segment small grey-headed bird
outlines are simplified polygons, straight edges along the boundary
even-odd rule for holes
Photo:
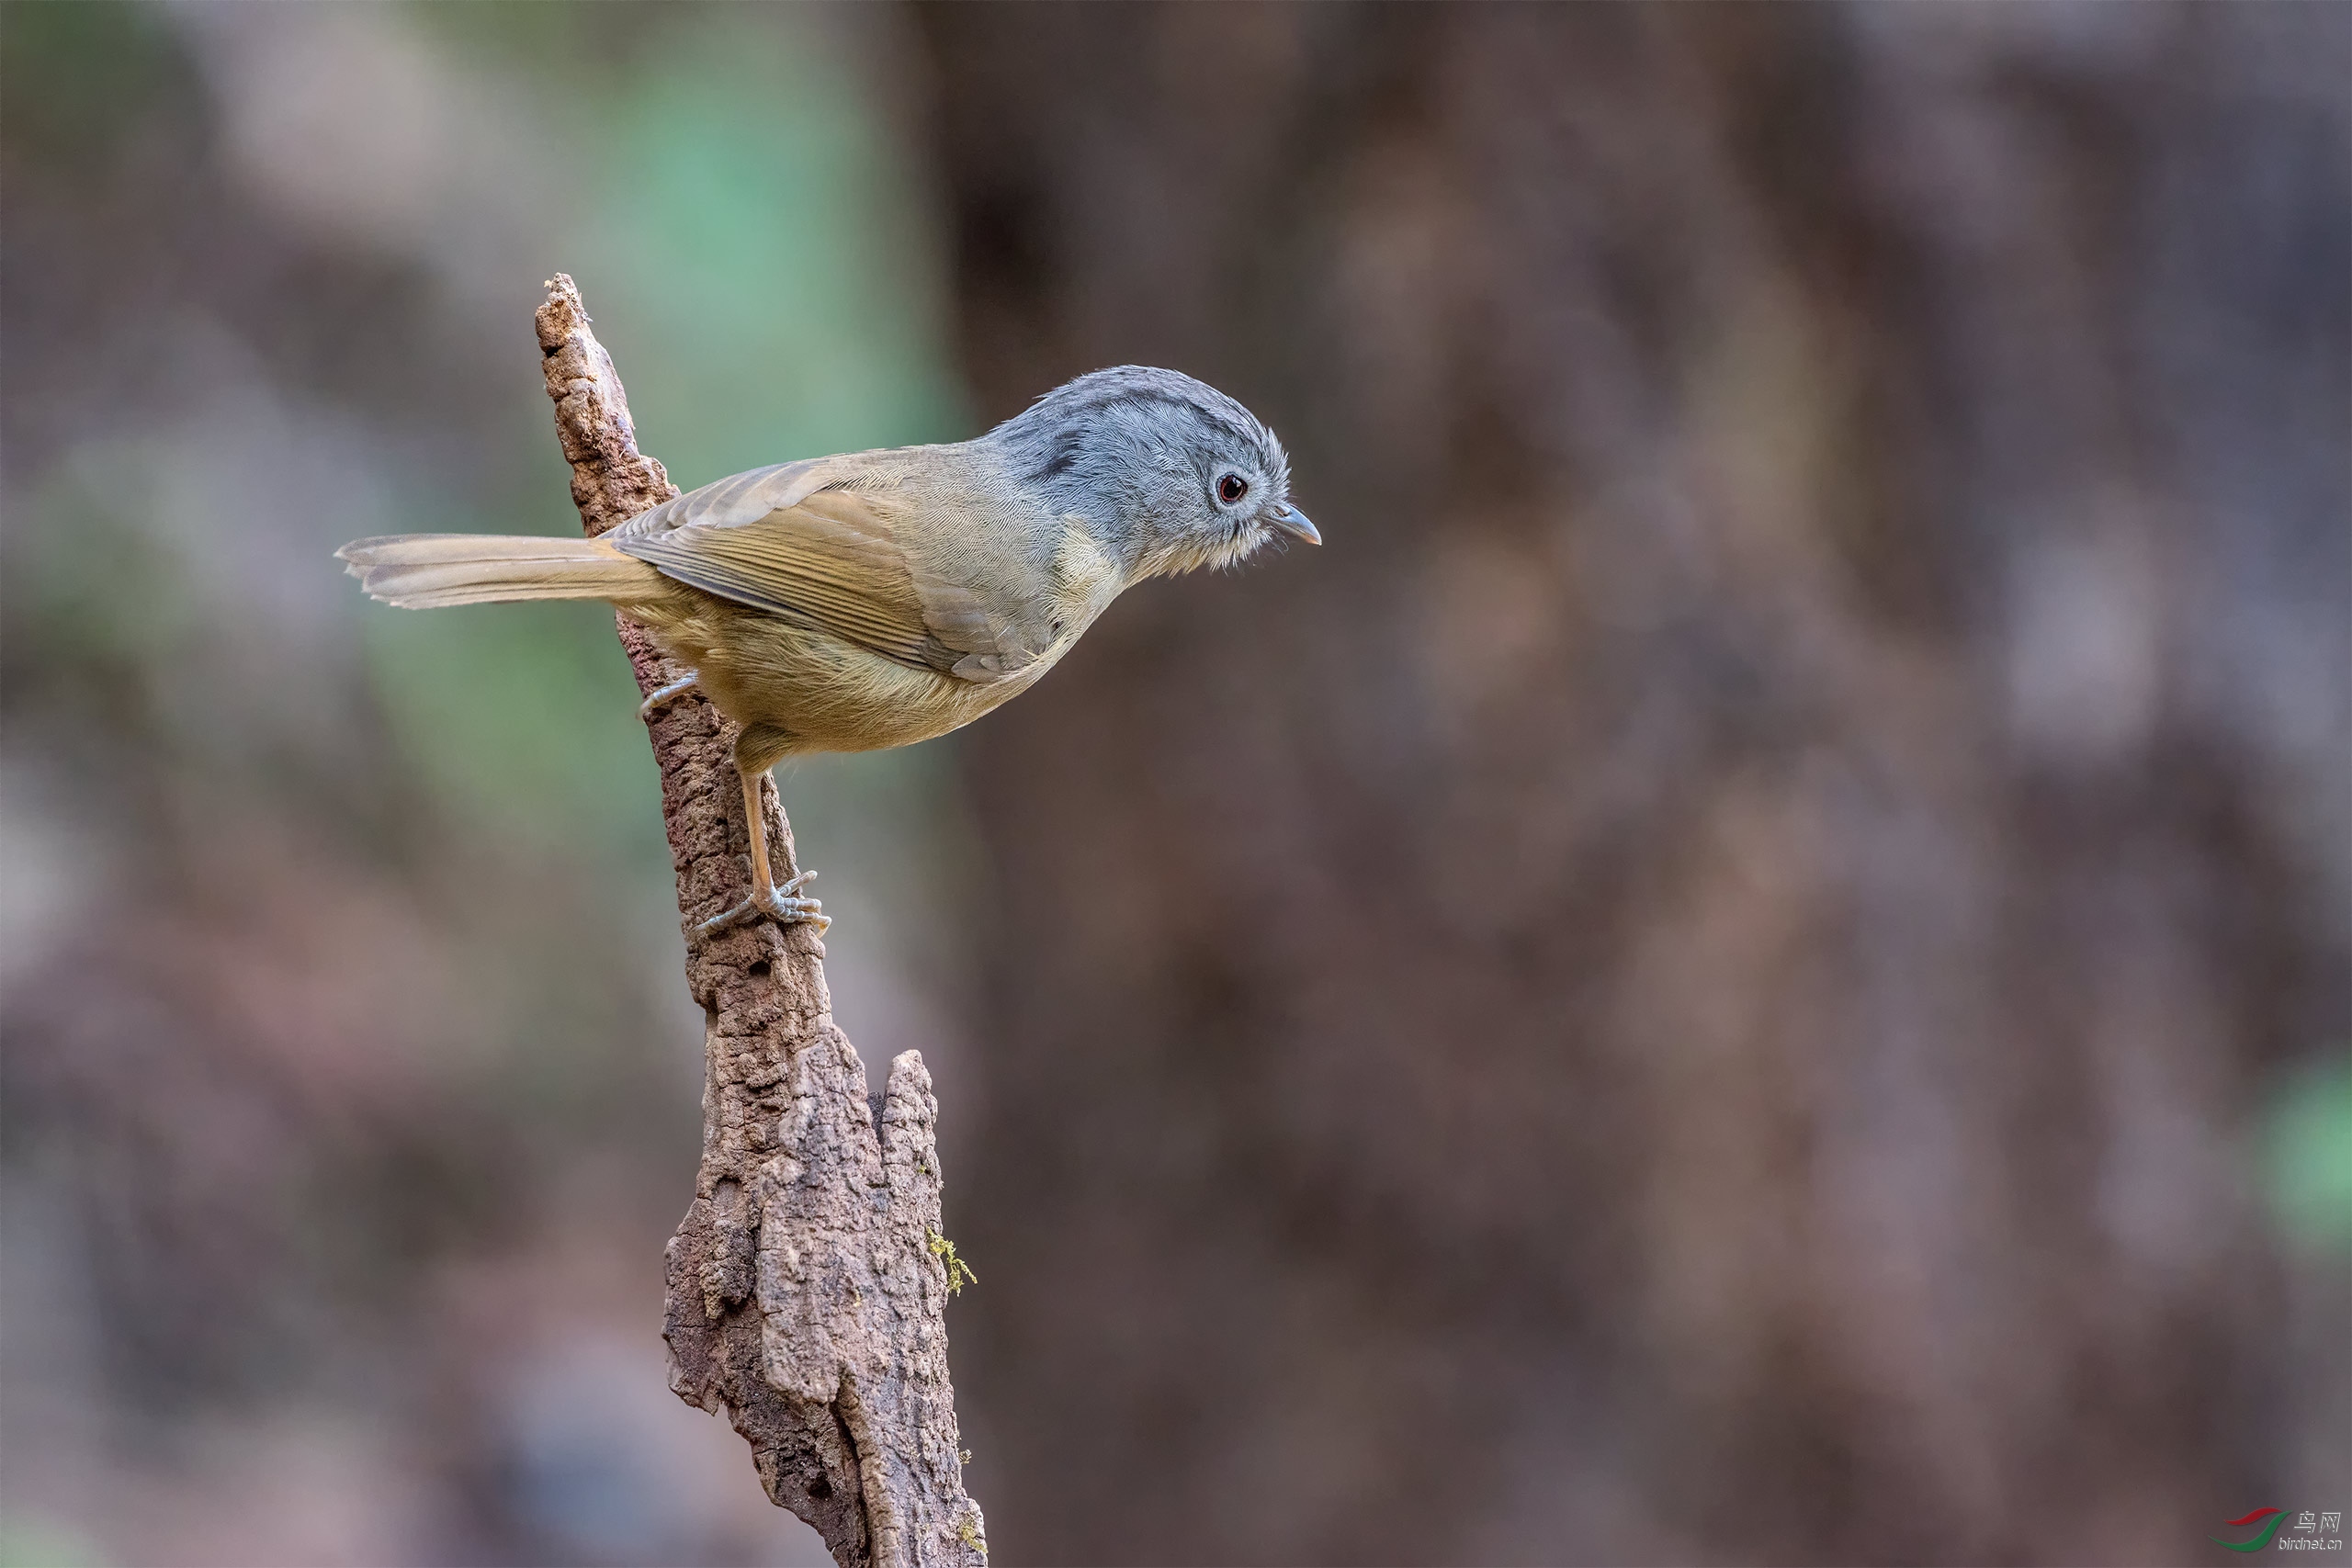
[[[707,931],[764,912],[781,920],[830,923],[800,888],[813,872],[778,886],[768,861],[757,792],[760,776],[789,755],[899,747],[956,729],[1035,683],[1121,592],[1144,578],[1239,562],[1281,534],[1319,545],[1317,528],[1290,503],[1288,459],[1276,436],[1238,402],[1197,380],[1167,369],[1125,366],[1077,378],[976,440],[812,458],[741,473],[670,500],[594,539],[415,534],[356,541],[337,552],[371,596],[405,608],[536,599],[602,598],[650,630],[667,654],[695,672],[645,699],[646,716],[695,685],[741,728],[733,751],[744,795],[754,887],[745,902],[705,923]]]

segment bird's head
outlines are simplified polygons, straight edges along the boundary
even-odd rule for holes
[[[1049,393],[989,436],[1005,450],[1019,481],[1040,491],[1058,513],[1083,516],[1125,559],[1130,579],[1237,564],[1281,535],[1319,545],[1317,528],[1291,503],[1288,457],[1275,435],[1236,400],[1182,373],[1144,367],[1123,367],[1081,376]]]

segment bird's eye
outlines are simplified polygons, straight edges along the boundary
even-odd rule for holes
[[[1247,494],[1249,488],[1248,482],[1237,474],[1229,473],[1222,477],[1218,483],[1217,493],[1222,503],[1230,505],[1238,502]]]

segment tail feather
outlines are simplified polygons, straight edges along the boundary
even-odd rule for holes
[[[356,540],[335,552],[370,596],[401,607],[422,608],[522,600],[587,598],[634,604],[661,594],[664,581],[653,568],[595,539],[466,535],[408,535]]]

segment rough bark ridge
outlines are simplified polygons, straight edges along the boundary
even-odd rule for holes
[[[931,1245],[939,1233],[941,1179],[933,1135],[936,1105],[919,1052],[894,1060],[876,1128],[861,1059],[831,1020],[820,943],[811,927],[760,919],[704,939],[695,925],[741,898],[750,870],[727,723],[698,694],[668,705],[650,724],[686,939],[688,987],[707,1013],[705,1135],[695,1195],[667,1250],[666,1337],[673,1391],[693,1404],[725,1413],[748,1441],[769,1497],[815,1526],[842,1567],[984,1562],[980,1512],[963,1489],[944,1318],[948,1274]],[[639,452],[622,386],[568,276],[557,275],[536,318],[547,383],[584,531],[594,536],[677,493],[659,462]],[[679,676],[639,626],[618,626],[642,691]],[[761,794],[769,835],[787,876],[796,869],[792,838],[772,783]]]

